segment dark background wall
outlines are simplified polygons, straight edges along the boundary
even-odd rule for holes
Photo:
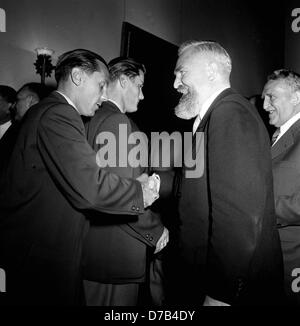
[[[248,3],[236,0],[212,0],[208,1],[198,0],[79,0],[54,0],[50,1],[34,0],[0,0],[0,7],[6,10],[6,33],[0,33],[0,83],[10,85],[16,88],[29,81],[38,81],[39,77],[35,72],[33,64],[35,60],[35,48],[44,46],[55,50],[54,59],[54,65],[58,55],[73,48],[86,48],[99,52],[107,60],[120,55],[122,22],[126,21],[140,28],[176,45],[187,39],[214,39],[226,46],[234,61],[232,80],[234,87],[247,96],[260,92],[268,73],[284,64],[284,42],[286,14],[286,10],[281,2],[268,3],[264,6],[262,1],[247,1]]]

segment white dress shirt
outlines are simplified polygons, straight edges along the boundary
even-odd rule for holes
[[[273,144],[272,146],[283,136],[292,125],[300,119],[300,112],[299,112],[296,114],[286,122],[280,127],[280,131],[278,136],[276,140]]]
[[[1,125],[0,126],[0,140],[2,137],[10,126],[11,126],[11,122],[10,120],[5,123]]]

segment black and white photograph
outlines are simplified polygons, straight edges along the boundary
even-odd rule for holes
[[[193,0],[0,0],[0,307],[40,306],[91,307],[101,309],[104,321],[198,321],[208,305],[227,310],[232,306],[300,306],[300,3],[294,0],[283,1]]]

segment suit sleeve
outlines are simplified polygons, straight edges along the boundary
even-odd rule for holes
[[[251,260],[255,250],[259,236],[263,215],[266,186],[265,177],[259,164],[261,157],[259,142],[260,142],[258,124],[256,120],[238,103],[225,102],[213,111],[209,124],[207,162],[208,182],[211,206],[211,218],[210,241],[208,246],[207,269],[208,281],[207,294],[213,298],[228,303],[233,303],[238,287],[239,279],[246,279]]]
[[[96,154],[88,144],[85,135],[83,124],[79,115],[73,108],[68,105],[57,105],[46,111],[41,119],[38,130],[38,146],[42,157],[51,175],[61,190],[71,203],[78,209],[91,209],[116,214],[137,214],[143,212],[143,197],[140,183],[136,181],[119,177],[115,174],[109,173],[98,167],[96,163]]]
[[[125,166],[119,166],[119,158],[121,154],[124,157],[129,157],[129,152],[135,146],[131,144],[127,144],[127,146],[119,146],[119,141],[124,139],[126,136],[126,143],[133,130],[132,129],[131,124],[128,118],[125,114],[116,113],[109,116],[99,124],[95,123],[98,121],[93,121],[93,128],[89,128],[89,139],[97,140],[97,135],[102,132],[110,132],[115,136],[116,142],[116,152],[114,156],[116,159],[116,167],[105,167],[109,171],[115,173],[121,176],[125,176],[131,178],[135,178],[135,169],[129,163]],[[163,226],[161,222],[159,214],[153,213],[149,207],[143,214],[139,215],[137,220],[121,226],[124,230],[132,234],[132,230],[138,235],[143,237],[143,240],[147,242],[149,246],[154,246],[160,237],[163,231]],[[127,132],[127,134],[120,137],[120,125],[122,125],[123,130]],[[101,146],[94,141],[93,147],[97,152]]]
[[[286,154],[286,160],[278,162],[274,168],[273,166],[274,176],[274,186],[275,208],[276,215],[278,223],[283,225],[296,224],[300,224],[300,169],[299,167],[300,143],[298,140],[293,147]]]

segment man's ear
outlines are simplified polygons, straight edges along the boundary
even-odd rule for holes
[[[30,107],[38,103],[39,101],[40,100],[36,97],[38,96],[30,95],[28,97],[29,108]]]
[[[122,88],[126,88],[128,81],[128,77],[124,75],[121,75],[119,78],[119,82]]]
[[[84,78],[82,69],[78,68],[79,67],[74,67],[71,72],[71,79],[73,83],[77,86],[78,86],[82,83],[83,79]]]
[[[209,62],[206,67],[206,69],[207,75],[209,80],[211,81],[215,80],[217,73],[218,68],[216,63],[212,62]]]
[[[291,99],[291,103],[295,106],[300,104],[300,91],[295,91],[292,95]]]

